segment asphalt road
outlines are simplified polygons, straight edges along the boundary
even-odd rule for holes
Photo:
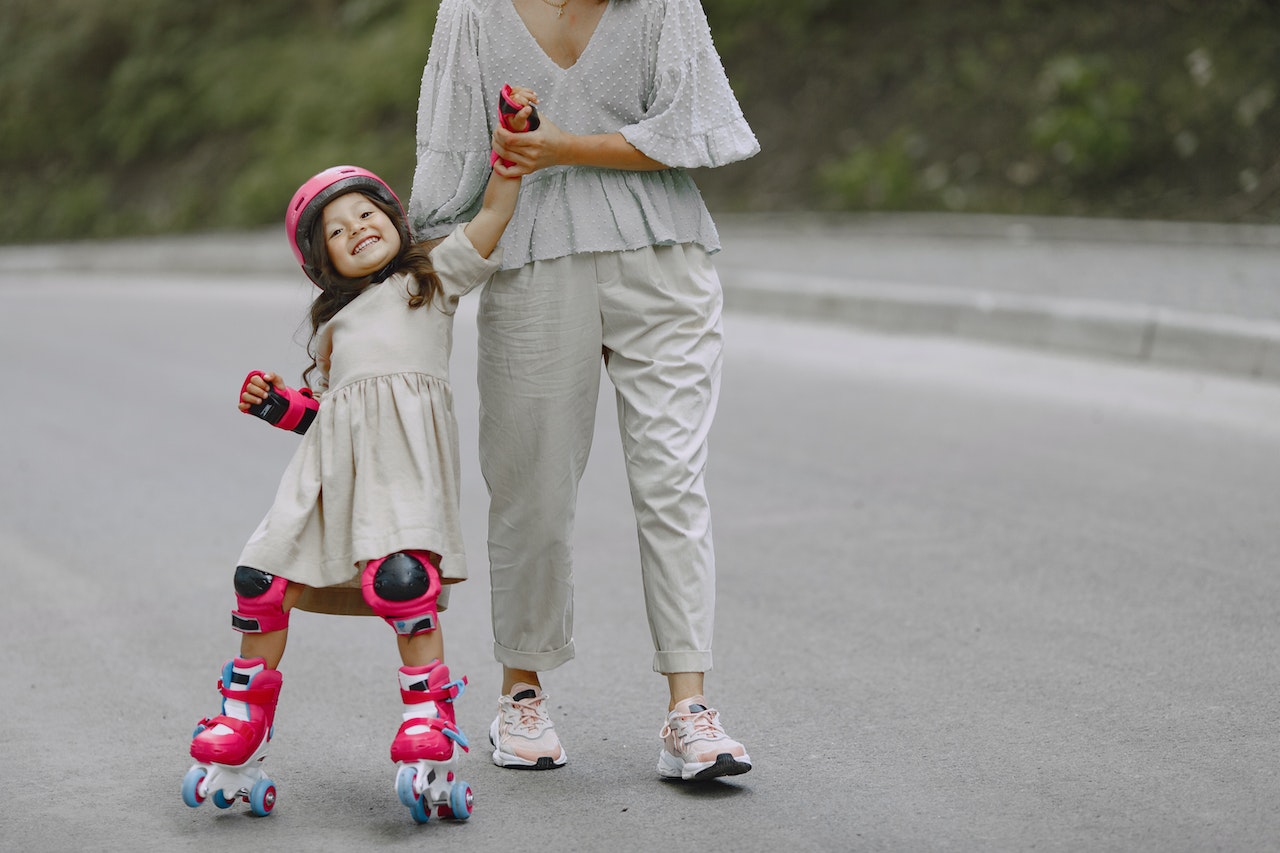
[[[236,412],[232,400],[247,369],[301,370],[298,333],[309,291],[296,277],[211,277],[48,272],[0,276],[0,538],[4,724],[0,728],[0,848],[7,850],[857,850],[1266,850],[1280,838],[1280,654],[1280,491],[1280,386],[949,341],[873,335],[734,314],[711,472],[720,568],[717,662],[708,691],[757,763],[752,774],[703,787],[664,783],[653,772],[666,691],[655,674],[639,595],[634,538],[609,394],[605,395],[578,520],[577,659],[545,679],[571,764],[540,775],[498,770],[482,748],[500,682],[491,653],[483,553],[484,491],[475,460],[474,298],[461,311],[453,366],[465,470],[464,514],[474,573],[444,618],[451,667],[472,681],[457,710],[475,746],[464,767],[477,798],[470,822],[415,825],[394,795],[387,748],[400,719],[393,638],[380,621],[295,615],[270,769],[281,795],[271,817],[183,805],[179,793],[192,723],[215,710],[217,668],[237,647],[227,622],[233,560],[269,502],[295,439]]]

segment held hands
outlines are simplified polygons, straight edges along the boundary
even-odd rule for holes
[[[540,123],[535,105],[539,102],[536,93],[529,88],[506,85],[500,94],[499,113],[500,125],[511,131],[519,133],[536,130]]]
[[[518,112],[504,117],[494,132],[492,142],[495,156],[494,173],[506,178],[519,177],[540,169],[560,163],[559,153],[570,139],[567,134],[533,109],[538,102],[537,94],[528,88],[512,86],[504,89],[504,95],[510,103],[522,105]]]

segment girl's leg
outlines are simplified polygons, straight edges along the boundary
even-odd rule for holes
[[[242,633],[240,656],[224,663],[219,687],[223,698],[220,713],[199,723],[190,748],[191,756],[210,769],[203,794],[193,787],[187,804],[197,804],[216,789],[224,799],[235,795],[244,785],[255,783],[262,774],[260,767],[246,775],[237,771],[218,770],[215,766],[238,768],[263,759],[262,752],[270,738],[282,680],[278,667],[286,646],[289,613],[306,587],[246,566],[238,566],[234,578],[237,608],[232,613],[232,625]]]
[[[362,595],[373,611],[395,629],[402,664],[397,675],[403,707],[402,720],[390,747],[390,759],[397,764],[396,792],[418,823],[426,822],[433,810],[465,820],[471,813],[471,794],[469,785],[455,778],[459,744],[465,746],[468,740],[458,728],[453,702],[462,694],[467,679],[453,677],[443,660],[444,648],[437,603],[442,590],[437,554],[412,549],[367,562],[361,574]]]
[[[242,659],[263,659],[268,669],[277,669],[286,648],[288,631],[287,627],[279,630],[260,633],[244,633],[241,638],[240,655]],[[289,583],[283,596],[282,609],[283,613],[288,614],[306,587],[296,583]]]
[[[404,665],[408,667],[424,667],[435,661],[444,661],[444,645],[441,627],[436,630],[410,637],[410,636],[397,635],[397,644],[401,659]]]

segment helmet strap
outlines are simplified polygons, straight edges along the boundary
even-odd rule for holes
[[[370,278],[370,283],[381,283],[391,276],[395,272],[398,267],[398,259],[392,261]]]

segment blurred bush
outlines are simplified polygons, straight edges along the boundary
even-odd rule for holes
[[[397,186],[406,186],[411,178],[416,95],[433,27],[436,4],[384,0],[298,0],[265,3],[235,0],[206,4],[150,0],[82,3],[71,0],[8,0],[0,14],[0,99],[6,119],[0,129],[0,173],[9,201],[0,214],[6,241],[232,228],[274,222],[300,180],[327,165],[355,160],[378,170]]]
[[[719,50],[764,151],[751,161],[696,175],[714,210],[934,210],[1280,222],[1280,2],[1276,0],[1146,0],[1142,3],[976,0],[962,5],[938,0],[703,0]],[[216,5],[153,0],[7,0],[0,8],[0,157],[0,241],[11,242],[244,227],[273,223],[300,178],[337,161],[359,161],[406,188],[412,173],[417,90],[438,4],[389,0],[224,0]]]

